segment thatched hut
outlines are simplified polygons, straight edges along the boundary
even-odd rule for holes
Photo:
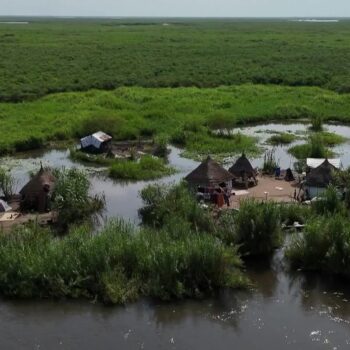
[[[256,176],[256,172],[250,162],[247,158],[244,153],[243,153],[241,157],[238,158],[234,164],[229,170],[229,172],[234,176],[234,180],[236,183],[245,184],[247,187],[249,182],[254,184],[255,186],[257,183]]]
[[[230,185],[233,178],[233,175],[208,156],[206,160],[201,163],[198,167],[185,177],[185,179],[190,185],[195,186],[205,186],[203,187],[217,186],[223,183],[231,187]]]
[[[316,168],[311,170],[307,175],[304,187],[305,191],[307,190],[309,195],[311,199],[318,196],[323,193],[325,189],[329,186],[331,182],[333,177],[333,173],[337,168],[333,165],[326,159],[323,163]]]
[[[39,212],[44,212],[50,209],[50,200],[52,193],[54,189],[56,179],[55,178],[50,170],[51,169],[45,169],[41,166],[39,172],[34,176],[31,179],[20,191],[21,197],[21,206],[26,209],[35,210]]]

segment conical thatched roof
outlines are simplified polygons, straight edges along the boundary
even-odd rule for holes
[[[245,175],[249,177],[254,177],[255,175],[255,171],[252,166],[250,162],[247,158],[244,153],[243,153],[241,157],[239,157],[235,163],[228,171],[236,177],[242,177],[242,175]]]
[[[192,184],[206,186],[219,184],[223,182],[227,182],[233,180],[233,175],[209,157],[204,161],[194,170],[190,174],[186,176],[185,180]]]
[[[20,194],[25,197],[31,197],[39,195],[42,193],[48,193],[52,192],[56,180],[52,173],[49,169],[45,169],[41,166],[40,170],[39,171],[36,175],[32,177],[30,181],[21,189]]]
[[[335,169],[336,171],[336,168],[326,159],[321,165],[316,168],[311,170],[309,174],[306,177],[306,185],[316,187],[327,187],[330,183],[332,179],[332,174]]]

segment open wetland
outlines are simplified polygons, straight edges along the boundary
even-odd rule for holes
[[[0,302],[0,323],[2,331],[1,344],[5,349],[82,349],[156,349],[225,349],[233,347],[255,349],[267,348],[274,349],[288,348],[295,349],[347,349],[350,345],[350,291],[348,283],[341,278],[291,271],[283,257],[283,248],[279,248],[268,261],[247,261],[245,271],[253,283],[251,289],[238,291],[222,290],[213,297],[195,301],[161,302],[146,298],[123,307],[109,307],[96,303],[84,301],[54,301],[44,300],[19,301],[4,299]],[[198,162],[181,157],[181,150],[172,146],[168,158],[169,164],[178,170],[175,174],[156,181],[140,181],[128,182],[109,179],[103,166],[87,166],[70,159],[68,150],[56,150],[29,152],[1,159],[3,164],[11,168],[17,182],[17,187],[21,188],[29,178],[29,172],[34,171],[42,164],[53,167],[77,167],[85,170],[89,175],[94,193],[103,193],[106,200],[106,209],[102,214],[104,219],[122,217],[136,224],[140,223],[138,211],[143,205],[139,193],[148,183],[176,183],[197,166]],[[233,130],[259,138],[259,147],[273,149],[282,168],[291,167],[295,160],[288,152],[288,147],[305,142],[309,126],[302,123],[285,124],[271,123],[266,125],[250,126]],[[297,139],[288,145],[274,146],[267,144],[267,140],[271,135],[284,131],[296,135]],[[350,165],[350,143],[346,141],[334,148],[345,167]],[[325,129],[345,137],[350,136],[350,127],[328,124]],[[254,166],[262,166],[262,157],[251,159]],[[234,160],[225,159],[227,165]]]

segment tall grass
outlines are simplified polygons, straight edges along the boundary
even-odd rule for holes
[[[311,130],[318,132],[322,131],[323,129],[323,120],[322,116],[318,115],[315,115],[311,117]]]
[[[199,206],[198,202],[194,199],[194,194],[189,191],[185,183],[173,186],[161,185],[150,185],[146,187],[141,191],[141,195],[144,205],[139,211],[143,224],[153,227],[162,228],[167,228],[169,232],[174,232],[174,226],[177,230],[180,224],[184,227],[188,227],[195,232],[202,232],[215,233],[215,225],[211,213]]]
[[[275,158],[275,152],[274,150],[270,150],[265,152],[264,157],[263,167],[262,170],[264,174],[268,174],[270,175],[274,174],[276,169],[278,166],[278,164]]]
[[[345,213],[346,209],[344,203],[341,198],[341,195],[339,191],[335,186],[331,185],[323,192],[321,196],[319,196],[317,200],[312,203],[312,208],[316,215],[322,216],[326,215],[333,215],[337,213]]]
[[[239,211],[235,216],[234,220],[235,234],[236,236],[235,241],[240,247],[240,251],[244,254],[252,256],[257,255],[267,255],[280,245],[282,240],[280,211],[278,205],[272,202],[260,202],[249,199],[242,202]]]
[[[53,209],[58,212],[57,221],[60,228],[65,229],[71,224],[75,224],[80,223],[88,218],[92,215],[101,211],[104,207],[105,202],[103,196],[96,195],[92,198],[89,194],[91,184],[87,176],[83,171],[73,168],[71,169],[66,169],[56,170],[55,175],[57,179],[54,190],[53,197]]]
[[[302,235],[295,236],[286,252],[287,256],[295,268],[302,268],[306,270],[314,270],[346,275],[350,277],[349,267],[350,265],[350,225],[349,218],[339,214],[333,214],[332,216],[316,217],[309,221]]]
[[[0,236],[0,294],[17,298],[50,297],[59,298],[64,297],[97,299],[106,303],[119,304],[134,300],[142,296],[151,296],[166,300],[174,298],[198,297],[224,287],[236,288],[246,286],[246,279],[242,277],[240,270],[240,261],[235,251],[227,248],[208,234],[200,235],[188,232],[174,239],[165,231],[154,232],[149,230],[136,231],[133,227],[122,221],[115,221],[108,224],[104,230],[97,235],[91,234],[87,227],[76,229],[62,239],[54,239],[49,232],[34,226],[19,228],[10,235]]]
[[[14,177],[12,175],[10,170],[2,167],[0,167],[0,194],[2,194],[6,200],[10,199],[15,193],[16,181]]]

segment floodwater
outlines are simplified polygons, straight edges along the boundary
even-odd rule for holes
[[[281,259],[281,252],[277,252],[270,265],[257,263],[248,268],[248,273],[256,285],[255,289],[247,292],[239,291],[224,291],[214,298],[197,301],[184,301],[173,303],[162,303],[149,300],[145,300],[123,307],[108,307],[83,301],[0,301],[0,332],[2,349],[119,349],[177,349],[181,350],[192,349],[212,350],[239,349],[348,349],[350,345],[350,288],[340,281],[314,275],[307,276],[300,273],[288,273]]]
[[[306,143],[307,133],[309,125],[304,123],[267,123],[269,124],[237,128],[232,131],[233,133],[240,132],[247,135],[255,137],[258,139],[259,143],[264,150],[274,150],[277,163],[281,166],[282,169],[292,168],[297,159],[287,152],[289,148],[296,145]],[[340,158],[344,168],[350,167],[350,126],[330,124],[324,125],[324,130],[333,133],[335,133],[347,139],[344,143],[331,148],[336,154],[334,157]],[[266,144],[267,139],[276,134],[276,133],[289,132],[300,138],[288,145],[274,146]],[[263,163],[263,157],[259,157],[251,160],[254,167],[262,167]],[[224,159],[227,164],[232,164],[235,158],[236,157]]]
[[[255,262],[246,266],[247,273],[256,286],[250,291],[223,291],[215,297],[198,301],[186,301],[163,303],[148,299],[123,307],[108,307],[87,301],[24,301],[0,300],[0,349],[7,349],[184,349],[288,349],[350,349],[350,285],[340,279],[320,275],[289,271],[283,259],[283,251],[281,248],[268,263]],[[95,192],[105,192],[107,208],[105,218],[122,216],[138,224],[137,212],[142,204],[138,194],[147,182],[117,183],[105,178],[96,168],[86,168],[90,175]],[[52,150],[42,153],[33,153],[28,157],[13,158],[1,161],[12,167],[20,188],[29,179],[28,171],[35,171],[40,164],[60,167],[83,166],[69,160],[67,151]],[[271,134],[265,130],[288,130],[302,134],[306,129],[305,124],[270,124],[264,126],[248,127],[240,130],[259,137],[262,144]],[[173,148],[168,161],[178,169],[178,174],[160,180],[167,183],[178,181],[199,163],[181,158],[179,149]],[[337,147],[344,166],[350,165],[350,143]],[[344,136],[350,136],[350,127],[328,125],[328,129]],[[276,153],[286,168],[293,159],[283,159],[287,147],[276,148]],[[254,164],[258,165],[261,160],[256,159]]]

